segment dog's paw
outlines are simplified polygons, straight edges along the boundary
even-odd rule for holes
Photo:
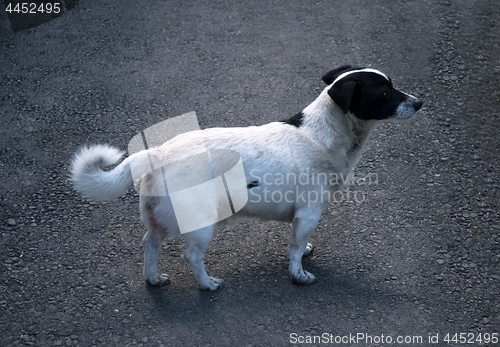
[[[303,254],[303,256],[308,256],[312,254],[314,248],[312,244],[310,243],[308,243],[305,250]]]
[[[290,274],[290,278],[292,279],[292,282],[297,284],[304,285],[308,285],[312,284],[316,282],[316,277],[311,273],[307,271],[303,270],[300,273],[296,274]]]
[[[145,281],[148,285],[155,286],[160,287],[158,286],[163,286],[169,284],[170,284],[170,280],[167,275],[159,276],[161,275],[156,275],[156,276],[148,278],[145,279]]]
[[[207,283],[201,284],[199,284],[200,289],[203,290],[211,291],[216,290],[220,287],[223,282],[223,280],[212,277],[209,276],[208,279]]]

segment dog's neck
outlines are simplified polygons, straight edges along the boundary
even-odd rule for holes
[[[368,121],[358,119],[355,115],[349,112],[350,113],[342,115],[347,118],[347,122],[350,123],[350,127],[354,135],[354,140],[352,144],[352,148],[349,150],[354,151],[363,150],[365,146],[371,132],[374,128],[376,123],[374,120]]]
[[[344,114],[341,108],[335,104],[325,89],[318,97],[317,99],[303,110],[304,121],[301,127],[304,131],[310,133],[315,138],[329,151],[339,151],[344,153],[349,157],[358,159],[366,144],[368,138],[375,125],[376,121],[368,121],[360,120],[351,113]]]

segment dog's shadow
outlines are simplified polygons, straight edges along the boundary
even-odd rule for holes
[[[336,309],[354,310],[361,307],[367,307],[376,302],[376,306],[385,306],[397,293],[392,293],[385,288],[383,284],[374,283],[369,277],[341,267],[334,263],[330,264],[319,263],[309,259],[304,259],[304,267],[317,276],[318,281],[311,285],[294,285],[285,273],[277,274],[263,266],[257,267],[236,273],[226,273],[225,281],[220,289],[213,291],[200,291],[194,279],[180,283],[174,283],[164,287],[156,287],[146,286],[147,300],[152,309],[150,311],[156,318],[169,319],[175,321],[188,321],[208,319],[215,319],[214,315],[223,312],[236,312],[254,314],[261,316],[280,310],[284,312],[302,310],[306,312],[312,308],[317,307],[335,306]]]

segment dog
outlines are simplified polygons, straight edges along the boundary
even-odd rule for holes
[[[133,182],[131,163],[141,179],[139,184],[149,192],[165,184],[161,169],[150,171],[148,162],[152,158],[165,167],[181,162],[184,155],[192,153],[197,143],[203,142],[208,150],[225,149],[234,151],[241,157],[248,200],[236,214],[292,223],[289,247],[289,274],[292,282],[305,285],[315,283],[316,277],[302,267],[302,258],[313,250],[309,241],[323,211],[329,206],[331,194],[343,190],[347,180],[319,179],[323,177],[348,177],[360,159],[370,133],[378,121],[389,119],[408,119],[422,107],[423,102],[415,97],[395,89],[390,78],[380,71],[370,68],[356,68],[346,65],[330,71],[321,78],[328,85],[317,98],[301,112],[288,119],[259,126],[236,128],[212,128],[183,133],[157,147],[134,153],[120,163],[123,154],[118,149],[105,145],[97,145],[81,148],[71,162],[71,179],[76,190],[92,200],[111,200],[123,194]],[[208,276],[204,263],[204,256],[212,240],[215,228],[224,222],[216,223],[185,233],[180,232],[168,190],[161,196],[140,193],[141,218],[147,229],[144,239],[144,278],[146,283],[153,286],[161,286],[170,282],[169,277],[158,275],[157,262],[162,243],[167,235],[174,237],[179,236],[185,240],[186,247],[184,256],[201,290],[217,290],[221,285],[223,280]],[[177,165],[178,170],[171,176],[180,181],[189,174],[197,171],[191,166],[185,170]],[[118,165],[107,172],[102,169],[111,165]],[[193,218],[204,211],[192,210]],[[219,213],[216,207],[212,213]]]

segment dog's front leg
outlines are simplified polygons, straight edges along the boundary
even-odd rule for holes
[[[302,213],[302,217],[300,213],[297,213],[293,220],[290,244],[288,251],[290,264],[289,271],[290,277],[294,283],[301,284],[313,284],[316,280],[314,275],[303,269],[302,264],[302,259],[303,255],[308,255],[312,249],[312,245],[308,243],[309,240],[319,220],[319,215],[317,216],[309,211],[306,213]]]

